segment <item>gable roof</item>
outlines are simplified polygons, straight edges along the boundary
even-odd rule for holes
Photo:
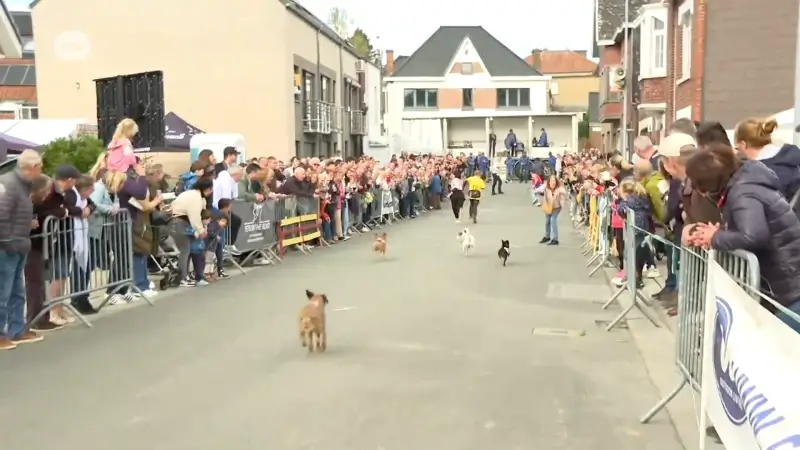
[[[585,52],[577,52],[568,50],[558,51],[537,51],[525,58],[525,61],[543,74],[559,74],[580,73],[595,72],[597,68],[597,64],[586,58]]]
[[[489,74],[493,76],[540,76],[541,74],[480,26],[442,26],[427,39],[394,73],[392,77],[439,77],[444,76],[461,44],[465,38],[469,38]]]
[[[628,20],[631,22],[635,19],[637,12],[642,5],[650,3],[649,0],[596,0],[595,21],[595,25],[596,41],[611,41],[615,40],[617,31],[622,27],[625,20],[625,7],[626,1],[629,2],[629,9]]]

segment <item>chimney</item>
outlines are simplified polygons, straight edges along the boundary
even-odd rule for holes
[[[531,52],[531,64],[535,69],[539,70],[541,67],[541,56],[542,50],[540,49],[533,49]]]
[[[385,65],[387,75],[392,75],[394,71],[394,54],[393,50],[386,50],[386,67]]]

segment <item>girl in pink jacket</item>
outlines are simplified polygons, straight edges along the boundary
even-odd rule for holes
[[[131,141],[138,132],[138,127],[135,121],[129,118],[124,118],[117,126],[111,141],[108,146],[108,152],[107,169],[126,173],[136,165],[136,159]]]

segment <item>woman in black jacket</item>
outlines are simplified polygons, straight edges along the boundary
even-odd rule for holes
[[[695,190],[716,203],[720,207],[725,225],[715,224],[698,224],[692,238],[694,244],[723,251],[742,250],[752,252],[759,259],[762,281],[762,289],[771,295],[777,303],[796,313],[800,313],[800,222],[779,190],[779,180],[774,172],[758,161],[742,161],[733,152],[731,148],[717,143],[690,158],[687,164],[687,174]],[[800,332],[800,324],[781,311],[775,314],[796,331]],[[774,310],[773,304],[766,304],[767,309]]]

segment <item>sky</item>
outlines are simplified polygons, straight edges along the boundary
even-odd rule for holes
[[[481,26],[521,57],[527,56],[533,48],[584,50],[590,50],[592,43],[594,0],[493,0],[489,1],[481,0],[468,1],[460,0],[406,0],[397,3],[385,0],[297,0],[326,22],[331,8],[338,7],[345,10],[349,19],[353,22],[352,28],[360,27],[367,33],[375,47],[385,50],[394,50],[395,55],[411,55],[440,25]]]
[[[594,0],[529,0],[525,1],[509,0],[474,1],[454,0],[407,0],[397,3],[385,0],[297,0],[325,22],[332,7],[343,8],[352,24],[351,28],[361,27],[367,33],[375,47],[384,50],[394,50],[396,55],[410,55],[441,25],[475,26],[480,25],[520,56],[526,57],[533,48],[583,50],[590,50],[592,42]],[[5,0],[10,10],[27,10],[31,0]]]

